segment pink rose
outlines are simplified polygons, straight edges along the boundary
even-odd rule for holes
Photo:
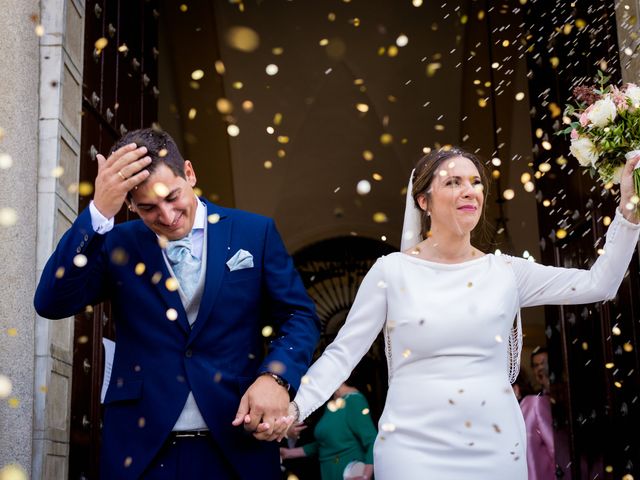
[[[586,127],[589,123],[588,113],[592,108],[592,106],[590,106],[580,115],[579,120],[580,124],[582,127]]]
[[[579,137],[579,135],[576,129],[572,129],[570,133],[570,137],[572,140],[580,138]]]

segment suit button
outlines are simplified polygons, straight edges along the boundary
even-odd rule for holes
[[[190,358],[192,357],[193,353],[191,349],[187,349],[185,352],[185,357]]]

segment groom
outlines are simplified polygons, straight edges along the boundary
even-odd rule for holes
[[[271,219],[247,212],[219,207],[194,195],[196,177],[192,164],[182,158],[173,139],[165,132],[147,129],[130,132],[118,141],[107,160],[99,154],[94,198],[61,239],[44,270],[35,295],[35,308],[41,316],[53,319],[67,318],[98,302],[110,300],[116,328],[116,348],[112,374],[105,401],[101,465],[101,479],[263,478],[280,479],[278,447],[275,442],[259,442],[280,437],[288,427],[287,406],[308,366],[318,335],[318,323],[314,308]],[[113,219],[124,203],[142,219],[114,225]],[[267,350],[263,348],[263,334],[272,338]]]

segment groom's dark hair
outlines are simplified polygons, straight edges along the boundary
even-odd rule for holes
[[[158,128],[146,128],[131,131],[122,136],[112,147],[110,153],[112,153],[122,147],[129,144],[134,143],[139,147],[143,146],[147,148],[147,154],[151,159],[151,163],[145,167],[151,175],[160,164],[164,164],[177,176],[185,179],[184,163],[184,159],[180,153],[176,144],[172,137],[166,132]]]

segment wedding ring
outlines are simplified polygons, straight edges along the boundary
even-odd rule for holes
[[[121,170],[117,172],[120,177],[121,177],[123,181],[126,181],[127,179],[127,177],[123,174]]]

